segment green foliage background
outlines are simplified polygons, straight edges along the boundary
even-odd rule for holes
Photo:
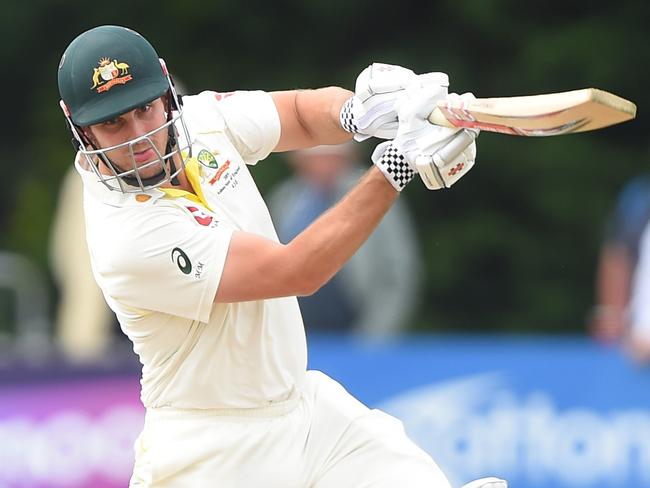
[[[604,221],[624,181],[646,169],[650,160],[647,140],[650,69],[650,3],[641,0],[613,2],[482,0],[400,1],[284,0],[220,1],[216,0],[83,2],[78,0],[6,0],[0,18],[3,106],[0,157],[3,173],[0,183],[0,248],[31,257],[47,274],[47,241],[59,183],[74,154],[58,106],[56,72],[59,58],[69,41],[84,30],[103,23],[130,26],[147,37],[190,92],[206,90],[310,88],[334,84],[352,88],[357,73],[374,60],[409,66],[418,72],[438,70],[449,72],[454,92],[472,91],[478,96],[512,96],[596,86],[636,101],[639,111],[636,121],[598,132],[543,139],[516,138],[487,133],[480,136],[478,163],[473,172],[451,191],[428,192],[416,182],[405,193],[418,224],[426,266],[426,285],[413,329],[575,332],[584,328],[584,317],[592,302],[594,272]],[[280,155],[253,170],[263,191],[288,174]],[[373,145],[365,143],[364,150],[368,155]]]

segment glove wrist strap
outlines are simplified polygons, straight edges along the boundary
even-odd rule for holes
[[[343,105],[339,115],[340,119],[340,123],[343,129],[350,133],[357,134],[359,130],[355,120],[353,109],[353,103],[354,97],[350,97]]]
[[[391,143],[387,143],[386,148],[380,156],[376,157],[373,154],[373,162],[382,172],[387,179],[396,190],[401,192],[413,178],[415,174],[403,154]]]

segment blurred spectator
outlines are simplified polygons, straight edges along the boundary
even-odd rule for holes
[[[47,357],[51,349],[50,344],[49,300],[46,282],[38,267],[26,257],[19,254],[7,251],[0,251],[0,320],[0,359],[5,361],[12,356],[31,362],[39,362]]]
[[[398,201],[389,212],[369,239],[332,280],[312,296],[298,298],[307,331],[346,331],[358,333],[374,339],[389,337],[406,328],[418,296],[420,260],[413,225],[403,201]],[[346,193],[363,174],[364,170],[357,163],[354,142],[337,146],[321,146],[289,154],[289,161],[296,174],[272,190],[267,201],[281,241],[287,243]]]
[[[645,230],[642,236],[640,245],[639,258],[633,281],[630,306],[630,330],[628,343],[628,347],[633,356],[637,361],[645,363],[650,363],[650,225],[646,225]]]
[[[622,341],[637,360],[650,360],[650,236],[646,230],[650,219],[650,175],[641,175],[631,180],[623,189],[608,223],[598,266],[596,289],[597,304],[594,308],[590,324],[593,335],[599,340],[606,342]]]
[[[71,165],[61,184],[58,203],[53,220],[50,247],[50,260],[53,276],[59,290],[59,302],[56,321],[56,341],[68,359],[77,362],[93,361],[107,352],[114,336],[113,325],[116,319],[108,307],[91,271],[89,254],[86,241],[82,200],[83,196],[81,177]]]

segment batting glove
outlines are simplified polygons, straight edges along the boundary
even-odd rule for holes
[[[372,161],[382,172],[395,189],[402,191],[415,175],[416,167],[414,162],[419,153],[418,149],[417,138],[422,136],[434,126],[428,122],[427,117],[436,105],[436,101],[447,96],[448,77],[442,73],[432,73],[430,74],[416,76],[402,92],[396,105],[399,105],[398,114],[398,127],[393,141],[382,143],[377,146],[371,157]]]
[[[428,120],[428,116],[435,107],[438,100],[457,96],[447,94],[447,76],[441,73],[432,73],[424,75],[419,75],[404,91],[399,102],[398,118],[400,123],[394,141],[380,144],[373,153],[372,159],[389,181],[398,191],[402,190],[418,172],[429,189],[437,189],[450,187],[472,167],[476,154],[474,139],[478,131],[471,132],[432,125]],[[463,97],[471,97],[470,93]]]
[[[415,158],[410,160],[428,189],[434,190],[450,187],[466,174],[474,166],[476,157],[476,145],[475,140],[479,133],[477,129],[467,129],[459,130],[432,125],[433,129],[425,129],[421,135],[416,138],[416,147]],[[454,93],[447,95],[447,99],[459,98],[466,102],[475,98],[471,93],[459,95]]]
[[[380,63],[374,63],[362,71],[357,78],[355,88],[355,94],[343,106],[340,113],[340,123],[344,129],[355,134],[355,140],[361,141],[373,136],[385,139],[391,139],[395,137],[398,125],[397,102],[404,90],[417,76],[412,70],[398,66]]]

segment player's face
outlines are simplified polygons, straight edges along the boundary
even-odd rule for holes
[[[90,126],[90,137],[98,148],[106,148],[122,144],[152,132],[161,127],[166,121],[163,98],[159,98],[151,102],[105,122]],[[127,145],[106,152],[106,154],[115,167],[116,171],[123,172],[133,169],[134,160],[138,168],[158,159],[158,155],[154,149],[154,146],[162,156],[164,155],[168,139],[168,130],[159,130],[152,134],[146,139],[139,141],[132,146],[133,155],[131,155],[131,148]],[[160,174],[163,170],[160,164],[155,164],[139,170],[141,178],[149,178]]]

